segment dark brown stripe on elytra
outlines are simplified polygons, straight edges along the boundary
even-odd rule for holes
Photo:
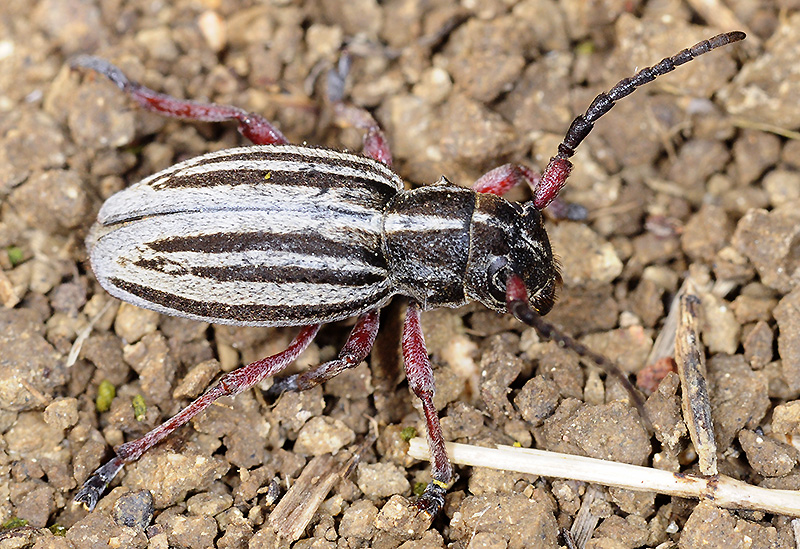
[[[162,258],[137,260],[132,264],[144,270],[164,273],[171,275],[185,275],[190,274],[200,278],[210,279],[222,282],[230,281],[276,283],[303,283],[328,284],[354,287],[375,284],[385,280],[386,276],[379,273],[363,271],[336,271],[329,269],[317,269],[294,266],[281,266],[247,265],[233,266],[227,265],[215,267],[202,266],[188,267]]]
[[[330,304],[314,303],[314,295],[309,295],[309,305],[288,305],[240,304],[234,305],[216,302],[196,300],[179,296],[112,277],[108,281],[113,286],[141,298],[145,301],[178,311],[205,318],[212,322],[216,319],[223,321],[227,320],[238,323],[261,322],[289,325],[305,325],[336,318],[346,318],[371,309],[392,293],[392,288],[388,287],[376,292],[367,298]]]
[[[394,173],[388,168],[371,158],[354,154],[343,157],[331,154],[343,154],[338,151],[322,148],[306,148],[304,153],[292,152],[288,150],[284,151],[277,147],[266,151],[254,147],[247,150],[223,156],[202,160],[191,166],[195,167],[209,165],[217,162],[236,161],[250,161],[273,160],[303,164],[310,166],[318,164],[341,167],[347,167],[374,175],[377,179],[391,180]]]
[[[256,231],[235,233],[225,232],[192,236],[173,236],[144,244],[157,252],[173,253],[178,252],[194,252],[212,254],[238,253],[249,251],[271,251],[304,254],[312,254],[318,257],[350,258],[378,268],[386,268],[386,263],[381,253],[368,247],[341,243],[315,235],[291,233],[283,234]],[[364,241],[369,242],[370,238],[365,236]]]
[[[264,185],[294,187],[310,187],[322,190],[340,188],[364,189],[378,198],[377,203],[383,204],[397,194],[397,190],[383,181],[365,177],[343,176],[319,171],[310,166],[298,171],[283,171],[263,169],[244,168],[223,170],[215,170],[187,175],[175,174],[152,186],[156,190],[167,188],[209,188],[219,186],[259,186]],[[374,204],[363,204],[360,197],[356,205],[369,207]]]
[[[245,265],[243,266],[191,267],[190,271],[192,275],[224,282],[230,281],[276,283],[302,283],[325,284],[353,287],[375,284],[386,280],[386,275],[364,271],[340,271],[328,269],[316,269],[293,266],[279,266]]]
[[[132,263],[141,269],[146,270],[165,273],[173,275],[185,275],[189,273],[188,269],[184,266],[174,261],[169,260],[163,257],[145,259],[142,258]]]

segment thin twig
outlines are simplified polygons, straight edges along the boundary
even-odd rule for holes
[[[460,465],[477,466],[544,476],[571,479],[638,491],[653,492],[687,498],[708,500],[722,508],[758,510],[790,516],[800,517],[800,491],[768,489],[750,485],[723,475],[708,477],[691,474],[677,473],[580,456],[499,445],[495,448],[487,448],[455,443],[446,443],[447,450],[452,462]],[[429,456],[427,442],[421,438],[415,438],[410,441],[409,455],[417,459],[427,460]]]
[[[360,461],[363,454],[374,442],[374,437],[369,436],[355,450],[349,459],[343,464],[330,454],[315,457],[306,466],[298,478],[269,515],[268,521],[280,539],[293,542],[300,538],[326,496],[333,486],[351,473]]]
[[[698,457],[699,470],[705,475],[713,476],[717,474],[717,449],[713,429],[710,400],[706,379],[705,355],[699,340],[699,309],[701,305],[700,299],[688,291],[681,296],[679,302],[679,319],[675,341],[675,357],[681,381],[683,415]]]
[[[742,118],[735,118],[733,121],[733,126],[745,129],[752,129],[772,133],[785,138],[797,140],[800,139],[800,132],[791,130],[775,125]]]

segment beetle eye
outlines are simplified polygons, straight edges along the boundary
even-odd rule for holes
[[[501,303],[505,302],[506,283],[508,275],[507,268],[508,262],[508,258],[501,256],[497,256],[490,263],[487,270],[487,276],[489,284],[489,293],[494,299]]]

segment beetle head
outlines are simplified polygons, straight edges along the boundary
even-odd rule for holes
[[[562,282],[557,262],[553,257],[548,236],[545,230],[541,212],[530,202],[525,204],[511,203],[494,195],[479,194],[471,229],[471,252],[467,272],[466,289],[469,297],[498,312],[507,312],[507,282],[513,274],[524,283],[529,303],[534,310],[542,315],[550,311],[554,303],[557,290]]]

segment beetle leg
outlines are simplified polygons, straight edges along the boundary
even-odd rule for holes
[[[337,359],[325,363],[305,372],[277,379],[267,391],[267,395],[276,396],[288,391],[303,391],[309,389],[334,377],[343,371],[358,366],[369,354],[375,341],[379,326],[379,312],[375,310],[361,315],[352,330],[340,352]]]
[[[531,169],[523,165],[505,164],[490,171],[479,178],[472,186],[472,190],[481,193],[494,194],[498,196],[502,196],[511,189],[521,183],[527,184],[535,196],[540,184],[541,177]],[[550,204],[548,212],[551,217],[558,220],[565,219],[576,221],[585,220],[588,213],[584,207],[578,204],[566,202],[558,198],[554,198]]]
[[[74,502],[83,503],[88,510],[92,510],[108,485],[125,464],[136,460],[145,452],[206,408],[220,397],[239,394],[259,382],[266,377],[278,373],[296,359],[309,345],[319,329],[319,325],[305,326],[284,351],[249,364],[226,374],[216,384],[174,416],[138,439],[124,443],[115,448],[116,456],[96,470],[85,482],[74,498]]]
[[[362,151],[364,155],[374,159],[390,167],[392,166],[392,155],[385,136],[377,122],[371,114],[365,110],[348,103],[339,102],[334,105],[334,109],[337,119],[344,125],[353,127],[364,130],[363,145]]]
[[[328,74],[327,89],[328,98],[333,102],[333,107],[336,118],[341,125],[348,127],[353,127],[364,131],[362,153],[390,167],[392,163],[392,154],[384,133],[373,116],[367,111],[349,103],[344,100],[346,79],[351,65],[351,57],[347,52],[343,52],[335,68],[330,70]]]
[[[524,182],[533,190],[539,183],[540,176],[526,166],[513,164],[505,164],[489,171],[479,178],[472,186],[474,192],[493,194],[501,196],[517,185]]]
[[[549,217],[556,220],[585,221],[588,219],[588,210],[581,204],[566,201],[559,197],[555,197],[549,205],[547,211]]]
[[[433,402],[435,390],[434,378],[421,328],[419,306],[413,299],[409,304],[402,336],[402,348],[407,378],[410,388],[421,401],[426,420],[431,461],[431,472],[432,480],[415,504],[418,508],[433,516],[442,508],[447,487],[452,478],[452,467],[448,459],[438,414]]]
[[[543,209],[546,205],[551,205],[550,213],[557,219],[570,219],[577,220],[584,219],[586,214],[585,208],[560,201],[550,204],[558,200],[557,196],[565,184],[572,164],[567,160],[553,158],[550,162],[541,176],[526,166],[514,164],[505,164],[489,171],[479,178],[472,186],[473,191],[501,196],[517,185],[523,182],[527,184],[532,191],[534,203],[538,209]]]
[[[70,61],[71,68],[86,68],[104,75],[143,107],[164,116],[206,122],[217,122],[235,120],[239,122],[239,132],[255,144],[288,144],[288,139],[268,121],[259,115],[245,111],[237,107],[177,99],[168,95],[156,92],[136,82],[129,80],[119,68],[105,60],[94,56],[80,55]]]

